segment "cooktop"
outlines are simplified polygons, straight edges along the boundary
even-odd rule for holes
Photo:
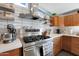
[[[36,36],[26,36],[28,37],[24,36],[23,39],[23,41],[26,43],[34,42],[37,41],[47,39],[51,37],[49,36],[38,35]]]

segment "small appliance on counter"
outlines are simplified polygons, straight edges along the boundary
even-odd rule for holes
[[[55,34],[59,34],[63,33],[63,30],[61,28],[58,28],[54,29],[54,31]]]
[[[9,43],[14,41],[15,39],[16,41],[16,31],[15,27],[11,24],[8,24],[7,27],[7,33],[5,33],[1,34],[2,42],[5,43]]]
[[[59,34],[61,33],[60,29],[56,29],[56,33]]]

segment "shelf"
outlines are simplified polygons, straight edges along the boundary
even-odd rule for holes
[[[8,9],[10,8],[0,6],[0,10],[8,11],[14,13],[14,10],[12,9]]]
[[[0,16],[0,19],[5,20],[14,20],[14,17],[12,17]]]
[[[38,29],[25,29],[26,32],[37,32],[41,30]]]

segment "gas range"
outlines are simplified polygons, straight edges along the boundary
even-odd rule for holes
[[[52,38],[48,36],[38,35],[34,36],[23,37],[23,43],[24,41],[23,46],[23,55],[26,56],[49,56],[53,55],[52,52],[53,52],[52,49],[53,45]]]
[[[35,36],[33,36],[23,37],[23,41],[26,43],[29,43],[41,40],[44,40],[50,38],[49,36],[37,35]]]

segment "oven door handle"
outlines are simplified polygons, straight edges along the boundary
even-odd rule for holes
[[[24,52],[25,51],[33,50],[33,48],[24,48]]]

